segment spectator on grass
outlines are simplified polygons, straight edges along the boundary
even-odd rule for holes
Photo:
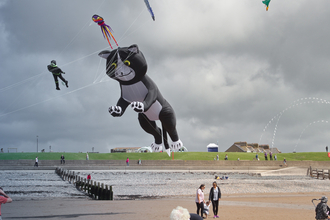
[[[65,164],[65,158],[62,153],[61,160],[61,164]]]
[[[126,161],[126,165],[129,166],[129,158],[127,157]]]
[[[38,156],[37,158],[36,156],[35,161],[34,167],[38,167]]]
[[[228,160],[228,155],[226,154],[225,156],[225,160]]]

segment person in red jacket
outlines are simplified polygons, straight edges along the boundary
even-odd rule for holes
[[[1,186],[0,188],[0,220],[2,219],[1,216],[1,204],[10,203],[12,202],[12,199],[7,195],[5,193],[2,188]]]

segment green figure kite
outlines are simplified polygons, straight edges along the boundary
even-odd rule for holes
[[[269,5],[269,4],[271,0],[266,0],[262,1],[263,5],[264,3],[266,7],[266,11],[268,11]]]

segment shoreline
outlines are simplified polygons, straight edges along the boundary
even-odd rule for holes
[[[80,219],[95,219],[99,220],[116,218],[124,220],[139,219],[151,219],[168,220],[171,211],[178,206],[181,206],[188,209],[190,213],[196,213],[196,206],[193,195],[188,197],[178,198],[146,199],[147,200],[123,200],[105,201],[86,199],[74,199],[60,198],[40,199],[24,201],[15,200],[11,203],[2,205],[2,217],[5,219],[44,219],[48,218],[53,219],[61,219],[65,218]],[[223,196],[220,202],[219,212],[222,219],[255,219],[266,218],[270,220],[285,219],[291,220],[296,219],[305,220],[314,219],[315,216],[314,207],[311,200],[315,198],[319,198],[324,195],[329,196],[330,192],[326,191],[325,192],[301,193],[279,193],[275,194],[271,193],[240,195],[234,195],[228,194]],[[213,217],[211,210],[210,217]]]

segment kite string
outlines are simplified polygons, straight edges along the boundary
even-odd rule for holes
[[[71,45],[81,33],[86,27],[91,22],[86,22],[84,26],[82,28],[71,40],[58,55],[54,56],[57,57],[58,57]]]
[[[14,99],[10,104],[6,105],[5,109],[1,110],[4,111],[5,111],[10,107],[16,102],[18,102],[16,101],[20,99],[23,94],[25,95],[27,94],[26,92],[27,88],[31,88],[35,87],[33,85],[33,83],[36,83],[36,81],[30,81],[32,82],[28,85],[30,86],[28,86],[23,89],[22,90],[18,95],[16,95]],[[39,80],[41,79],[40,77]]]
[[[143,8],[143,9],[140,13],[136,18],[126,30],[119,39],[118,42],[120,42],[123,38],[124,40],[124,36],[126,38],[125,34],[128,32],[128,31],[138,19],[142,14],[145,10],[145,8]]]
[[[93,21],[87,21],[80,31],[77,33],[65,47],[56,57],[60,56],[68,47],[69,46],[71,45],[86,27],[87,26],[91,26],[92,22]],[[99,10],[102,6],[104,4],[105,0],[103,0],[103,1],[96,10]]]
[[[99,58],[99,62],[98,67],[96,73],[95,71],[94,79],[93,83],[95,83],[101,74],[99,73],[99,69],[101,64],[102,58]]]
[[[12,88],[19,85],[23,84],[25,82],[35,78],[39,76],[44,74],[45,73],[40,73],[40,74],[30,77],[21,81],[10,85],[0,89],[0,92],[2,92]]]
[[[85,86],[83,86],[79,88],[63,94],[59,95],[56,96],[39,102],[23,107],[19,109],[13,110],[13,111],[2,114],[0,116],[1,117],[17,112],[23,110],[37,105],[51,100],[56,98],[64,96],[75,92],[89,87],[95,85],[99,83],[102,83],[100,82],[96,83],[91,83]]]
[[[301,132],[298,140],[295,146],[293,151],[295,152],[297,147],[300,142],[301,138],[303,134],[307,129],[307,128],[313,124],[322,122],[323,123],[327,123],[330,121],[324,120],[317,120],[319,121],[314,121],[308,124]]]

